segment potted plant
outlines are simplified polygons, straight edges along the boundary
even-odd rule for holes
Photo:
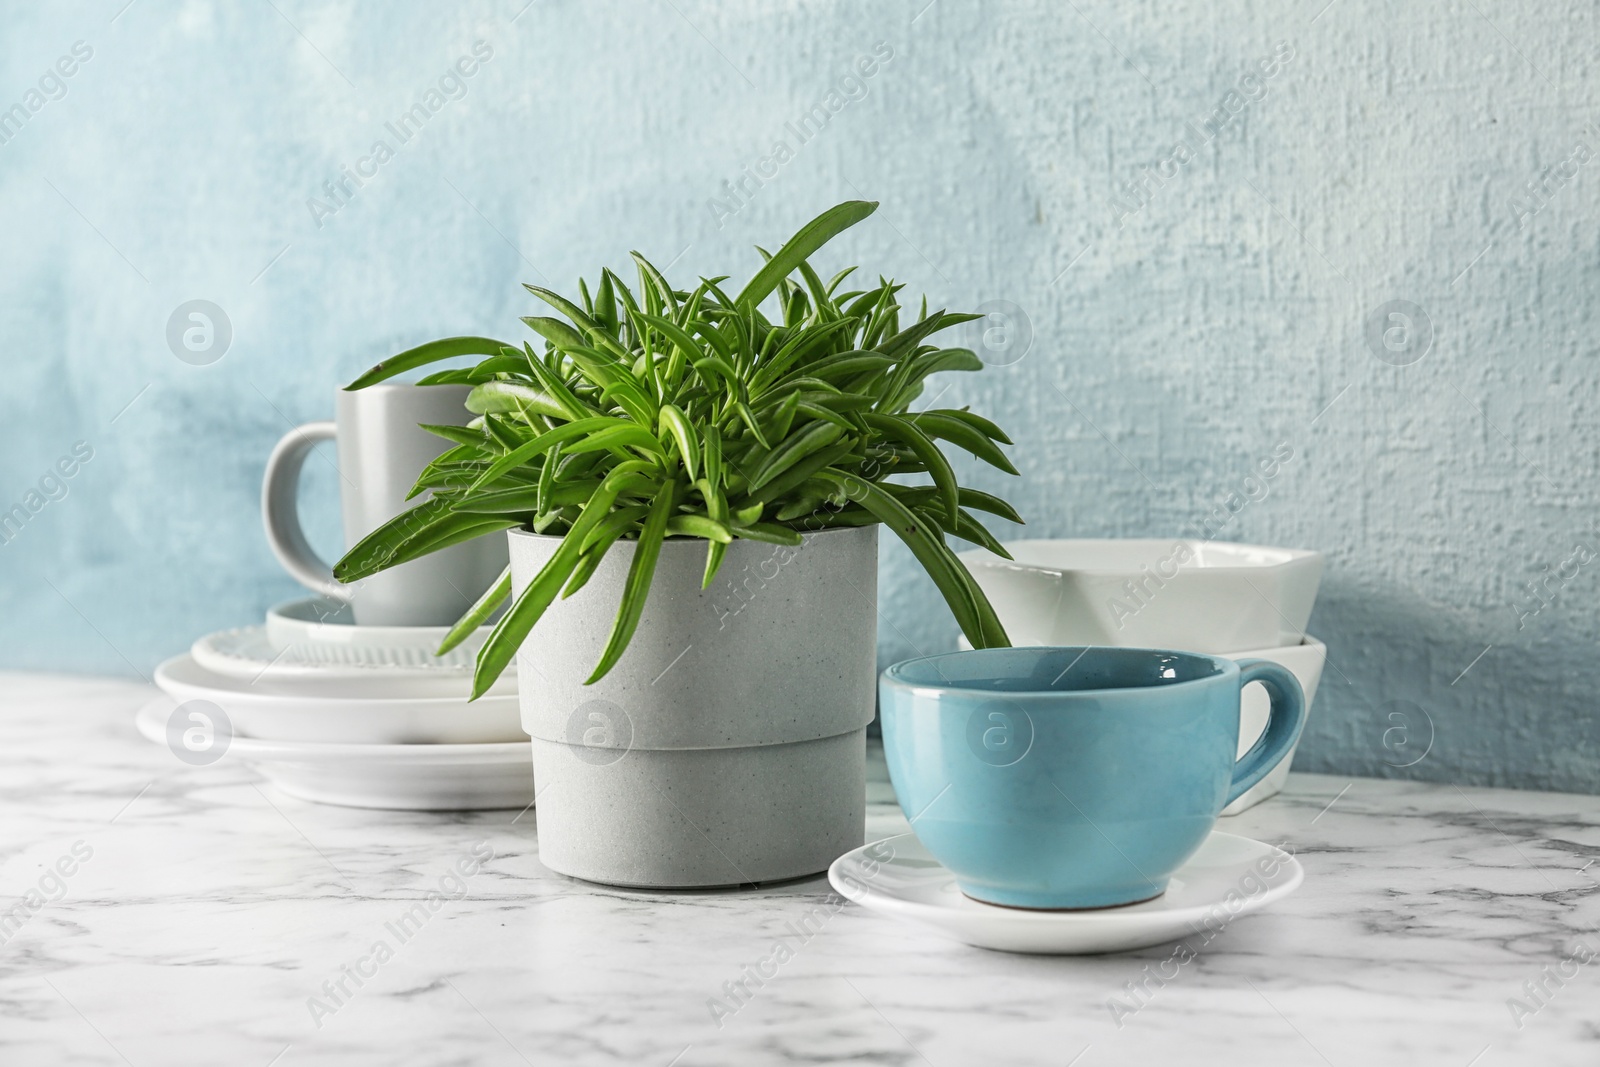
[[[334,570],[346,582],[468,539],[510,531],[511,566],[455,627],[440,652],[452,647],[510,602],[478,654],[474,695],[484,692],[516,656],[524,727],[532,738],[541,860],[553,870],[594,881],[650,887],[737,884],[813,874],[864,839],[864,730],[874,714],[877,525],[893,529],[930,574],[974,647],[1009,643],[990,603],[945,542],[947,533],[1003,553],[972,511],[1022,521],[1005,501],[958,484],[939,442],[957,446],[1015,475],[998,445],[1011,442],[995,424],[967,410],[907,411],[933,372],[982,369],[972,351],[930,344],[933,334],[977,316],[925,310],[903,327],[896,283],[841,292],[853,268],[824,283],[806,260],[836,234],[869,215],[877,204],[851,201],[828,210],[798,232],[734,295],[716,277],[681,291],[637,252],[638,294],[608,269],[593,288],[579,281],[579,302],[527,285],[560,316],[524,318],[539,346],[472,337],[440,340],[390,358],[351,383],[354,390],[451,356],[486,355],[476,367],[432,373],[421,381],[472,384],[467,407],[480,416],[466,427],[427,427],[455,444],[420,473],[413,494],[427,499],[355,545]],[[927,474],[924,485],[887,481],[897,474]],[[775,296],[775,319],[760,309]]]

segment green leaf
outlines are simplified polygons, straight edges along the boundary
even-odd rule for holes
[[[967,409],[931,409],[923,413],[947,416],[966,423],[996,442],[1006,445],[1013,445],[1013,441],[1001,428],[991,421]]]
[[[737,306],[753,307],[761,302],[797,267],[836,235],[869,216],[878,206],[876,202],[849,201],[830,208],[802,227],[750,281],[734,301]]]
[[[759,420],[746,401],[740,400],[734,404],[736,412],[749,430],[756,441],[762,448],[771,450],[771,446],[759,424]]]
[[[333,567],[333,575],[338,581],[348,584],[370,576],[388,567],[407,541],[448,520],[451,514],[451,501],[435,497],[384,523],[357,542]]]
[[[676,442],[691,482],[696,478],[700,460],[700,452],[693,425],[685,413],[675,405],[669,403],[662,406],[659,417],[659,424],[661,433],[669,433]]]
[[[580,547],[582,552],[587,553],[596,545],[604,541],[613,540],[632,532],[634,526],[648,515],[650,508],[646,506],[635,506],[616,509],[599,522],[583,541]]]
[[[765,460],[751,476],[749,489],[753,492],[804,458],[824,448],[838,440],[842,432],[838,426],[831,423],[817,422],[796,434],[770,453]]]
[[[511,568],[508,564],[496,581],[454,625],[444,638],[435,654],[440,657],[459,645],[479,628],[499,606],[509,597],[512,586]]]
[[[760,542],[791,546],[799,546],[802,542],[802,534],[783,526],[766,523],[755,523],[737,528],[733,531],[737,537]]]
[[[524,323],[549,342],[559,351],[566,351],[587,346],[587,340],[566,322],[548,317],[530,317],[521,318]]]
[[[583,330],[598,329],[598,324],[588,313],[552,291],[525,283],[524,288],[554,308]]]
[[[483,432],[462,426],[453,425],[419,424],[419,428],[460,445],[470,446],[482,449],[488,445],[488,440]]]
[[[851,454],[855,446],[855,442],[843,442],[819,451],[794,464],[790,469],[766,483],[759,491],[750,494],[750,499],[762,503],[778,501],[825,468]]]
[[[672,481],[661,486],[636,544],[619,611],[606,647],[596,668],[585,684],[592,684],[604,677],[620,658],[632,637],[644,607],[668,523],[671,517],[678,486]]]
[[[757,502],[744,507],[730,509],[730,520],[735,527],[744,527],[753,524],[759,520],[764,509],[764,504]]]
[[[531,416],[538,415],[564,419],[569,417],[561,404],[543,390],[526,384],[507,381],[494,381],[477,385],[467,397],[466,408],[476,414],[516,413],[531,422]]]
[[[991,494],[967,487],[959,487],[959,502],[962,507],[986,512],[1020,525],[1025,524],[1023,519],[1009,503]],[[931,486],[906,486],[883,482],[885,488],[908,506],[915,507],[927,506],[936,497],[937,489]]]
[[[650,451],[665,460],[666,454],[658,439],[648,431],[638,425],[626,424],[598,431],[566,445],[566,452],[577,453],[602,449],[615,449],[629,447]]]
[[[569,579],[561,593],[563,600],[571,597],[585,586],[603,560],[606,553],[624,531],[620,526],[599,537],[592,533],[585,541],[590,546],[583,551]]]
[[[725,524],[704,516],[688,514],[679,514],[669,519],[666,528],[667,535],[693,537],[729,544],[733,538],[732,533]]]
[[[532,351],[531,347],[525,344],[524,351],[531,372],[541,385],[564,411],[564,417],[570,421],[600,414],[597,410],[578,399],[561,377],[543,364]]]
[[[865,413],[863,417],[868,426],[887,436],[908,446],[925,465],[939,490],[949,524],[956,523],[959,509],[959,488],[953,469],[933,440],[913,423],[899,417],[874,413]]]
[[[630,255],[665,308],[675,311],[677,307],[676,295],[672,287],[658,269],[640,253],[634,250]]]
[[[504,474],[528,462],[556,445],[575,440],[609,428],[638,429],[625,420],[607,416],[599,416],[566,423],[542,434],[495,460],[478,480],[474,488],[491,483]],[[568,453],[581,450],[569,447]]]
[[[879,486],[853,475],[837,475],[825,471],[823,476],[836,480],[850,499],[875,515],[908,546],[938,587],[962,629],[975,648],[1003,647],[1008,643],[1002,630],[998,631],[999,644],[989,643],[996,635],[989,630],[986,616],[977,605],[980,598],[987,607],[987,602],[960,562],[944,542],[937,529]]]
[[[967,423],[949,416],[930,413],[915,413],[907,416],[908,420],[929,436],[946,440],[972,453],[978,458],[1011,475],[1018,475],[1018,471],[994,443],[985,435]]]
[[[704,446],[702,464],[706,479],[712,487],[719,492],[723,483],[721,435],[716,426],[712,424],[705,427]]]
[[[616,496],[613,492],[603,485],[590,500],[553,554],[501,619],[479,652],[475,667],[472,700],[482,695],[499,677],[529,633],[570,576],[579,556],[578,547],[591,528],[608,512]]]
[[[498,355],[502,349],[510,348],[514,352],[516,347],[490,338],[473,336],[463,336],[432,341],[400,353],[375,365],[345,387],[346,391],[358,390],[383,381],[403,372],[434,362],[466,355]]]

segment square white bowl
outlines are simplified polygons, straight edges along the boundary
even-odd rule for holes
[[[1315,551],[1182,539],[1015,540],[1004,544],[1014,561],[980,549],[959,554],[990,601],[1014,645],[1099,645],[1178,649],[1229,656],[1241,650],[1292,646],[1302,641],[1321,577],[1324,557]]]

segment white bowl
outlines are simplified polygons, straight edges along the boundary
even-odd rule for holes
[[[217,762],[240,761],[251,764],[282,793],[309,801],[355,807],[400,810],[454,810],[525,809],[533,804],[535,793],[529,742],[448,745],[324,744],[233,737]],[[167,723],[175,706],[172,699],[163,697],[144,705],[135,719],[140,733],[155,744],[169,744]]]
[[[348,603],[327,597],[311,597],[278,604],[269,609],[266,620],[267,637],[278,650],[302,643],[337,645],[378,651],[396,650],[403,662],[410,662],[419,649],[431,655],[449,632],[450,627],[357,626]],[[493,627],[482,626],[458,647],[467,655],[473,655],[488,637]]]
[[[989,599],[1014,645],[1101,645],[1177,649],[1230,656],[1242,649],[1273,648],[1298,644],[1304,636],[1322,572],[1323,556],[1313,551],[1181,539],[1103,540],[1023,540],[1004,543],[1014,561],[980,549],[959,554]]]
[[[316,695],[273,693],[246,681],[215,674],[200,667],[188,653],[160,663],[155,672],[155,684],[176,701],[206,700],[219,706],[227,713],[234,734],[239,737],[301,742],[372,744],[459,744],[527,741],[521,726],[516,694],[488,695],[469,703],[465,695],[446,697]]]

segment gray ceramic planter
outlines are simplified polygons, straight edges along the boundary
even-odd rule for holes
[[[871,527],[811,533],[797,549],[736,540],[710,590],[700,588],[707,546],[700,540],[669,539],[663,547],[646,607],[628,650],[606,678],[586,687],[615,618],[635,545],[618,542],[582,591],[551,606],[522,647],[517,660],[523,727],[532,739],[540,859],[554,871],[595,882],[650,887],[735,885],[815,874],[864,840],[865,732],[875,706],[877,528]],[[514,592],[519,593],[555,551],[559,539],[513,530],[509,536]]]

